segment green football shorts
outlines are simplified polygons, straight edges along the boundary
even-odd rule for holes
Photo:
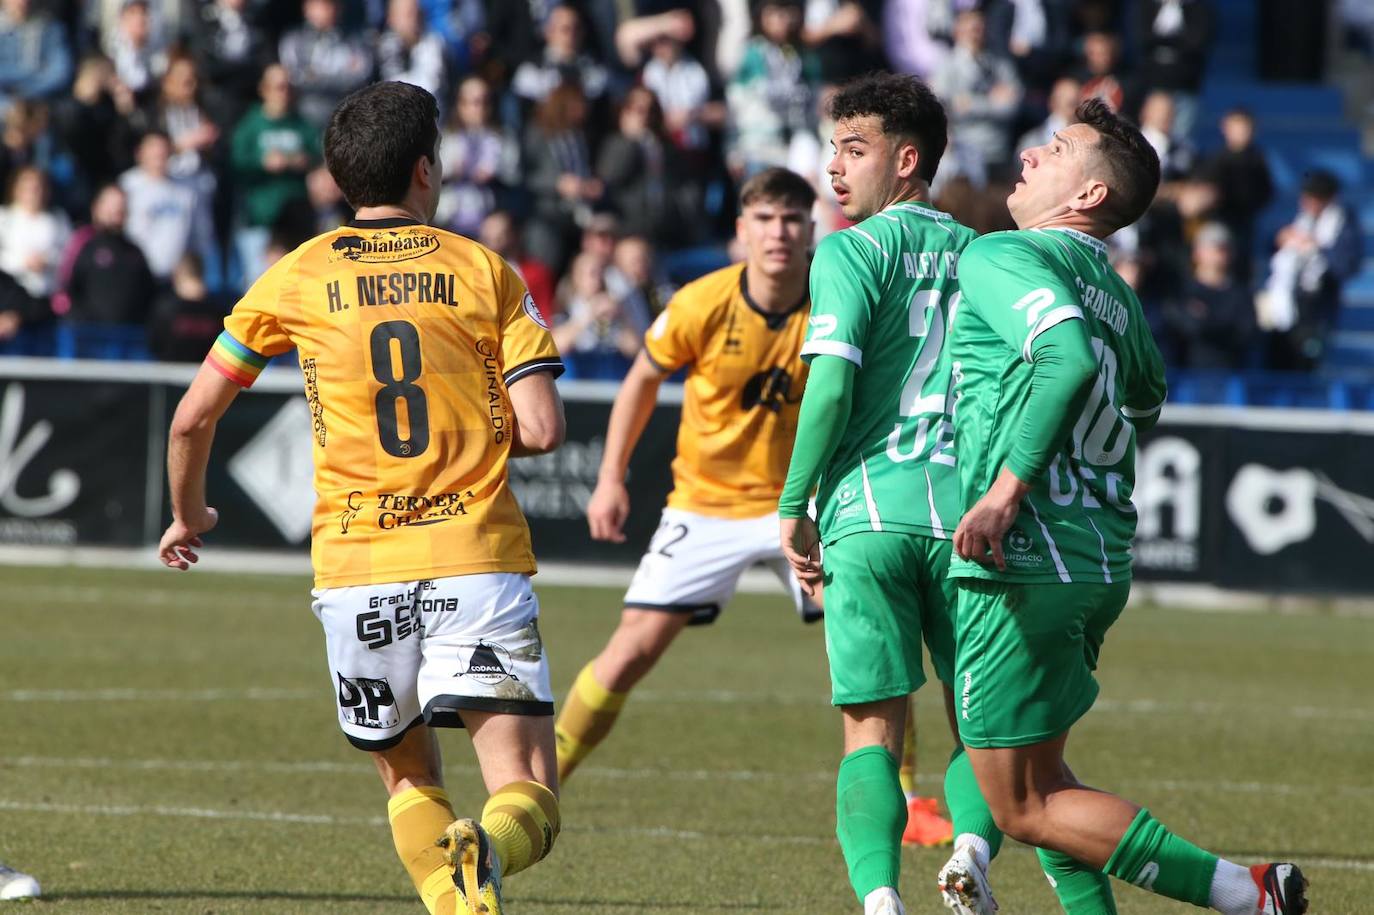
[[[1039,743],[1064,733],[1091,708],[1100,690],[1094,672],[1106,632],[1123,610],[1130,588],[1130,580],[1111,583],[1048,583],[1026,584],[965,578],[958,579],[955,702],[962,743],[973,748],[1013,747]]]
[[[953,670],[953,635],[954,583],[946,577],[951,554],[951,541],[906,533],[861,531],[850,534],[823,548],[824,623],[834,705],[857,704],[908,695],[926,682],[922,664],[921,641],[924,635],[938,679],[948,684]]]

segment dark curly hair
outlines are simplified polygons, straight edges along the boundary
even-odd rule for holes
[[[1108,188],[1108,198],[1102,214],[1112,223],[1113,231],[1132,224],[1140,218],[1152,203],[1160,183],[1161,171],[1157,153],[1135,126],[1114,112],[1102,99],[1094,97],[1081,103],[1075,113],[1078,121],[1094,129],[1098,135],[1093,167],[1100,170]]]
[[[873,115],[880,121],[884,134],[912,141],[918,153],[918,175],[927,182],[933,180],[947,143],[948,128],[946,114],[942,104],[926,84],[916,77],[880,72],[859,77],[842,85],[833,97],[829,106],[830,116],[838,121]]]
[[[390,81],[375,83],[355,91],[344,99],[334,111],[324,134],[324,152],[327,168],[352,208],[402,203],[409,189],[412,170],[422,156],[434,163],[438,136],[438,108],[434,97],[424,89],[403,82]]]

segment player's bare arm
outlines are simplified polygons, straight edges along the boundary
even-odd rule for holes
[[[665,375],[642,350],[632,365],[616,395],[609,418],[605,444],[596,487],[587,508],[587,517],[591,536],[596,540],[618,543],[625,542],[623,528],[629,512],[629,495],[624,483],[629,461],[656,404],[658,392]]]
[[[512,457],[530,456],[551,452],[563,443],[566,433],[566,423],[563,404],[551,373],[541,371],[526,375],[514,381],[508,389],[515,416],[515,423],[511,453]]]
[[[227,379],[217,370],[207,364],[202,366],[177,408],[169,431],[168,452],[168,472],[173,520],[161,539],[159,546],[159,559],[170,568],[186,570],[199,559],[195,550],[204,545],[200,535],[212,529],[218,521],[217,511],[206,504],[205,479],[210,452],[217,423],[240,390],[239,385]]]

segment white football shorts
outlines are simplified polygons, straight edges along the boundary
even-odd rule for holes
[[[755,563],[764,563],[775,573],[792,598],[797,612],[806,623],[820,619],[823,611],[805,595],[782,554],[779,536],[779,516],[775,513],[751,519],[713,518],[667,506],[624,598],[625,607],[692,614],[688,626],[712,623],[736,590],[740,576]]]
[[[483,573],[416,581],[314,589],[313,611],[322,624],[341,728],[352,745],[365,750],[385,750],[397,744],[409,729],[423,722],[436,727],[463,727],[463,710],[549,716],[554,713],[548,663],[538,628],[538,603],[527,574]]]

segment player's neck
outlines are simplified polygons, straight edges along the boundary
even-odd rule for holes
[[[355,212],[354,221],[393,219],[408,219],[424,225],[427,221],[419,209],[408,203],[403,203],[398,205],[391,205],[369,206],[360,208]]]
[[[1063,228],[1073,229],[1100,240],[1105,238],[1112,233],[1080,211],[1071,210],[1067,212],[1048,212],[1042,217],[1030,220],[1024,225],[1018,224],[1019,229],[1040,229]]]
[[[879,210],[879,212],[900,203],[918,203],[931,207],[930,190],[928,183],[924,181],[918,181],[910,184],[904,183],[900,184],[895,188],[892,197]]]
[[[745,286],[749,300],[758,310],[769,313],[785,313],[796,307],[807,294],[808,274],[805,270],[786,272],[772,277],[750,264],[745,265]]]

